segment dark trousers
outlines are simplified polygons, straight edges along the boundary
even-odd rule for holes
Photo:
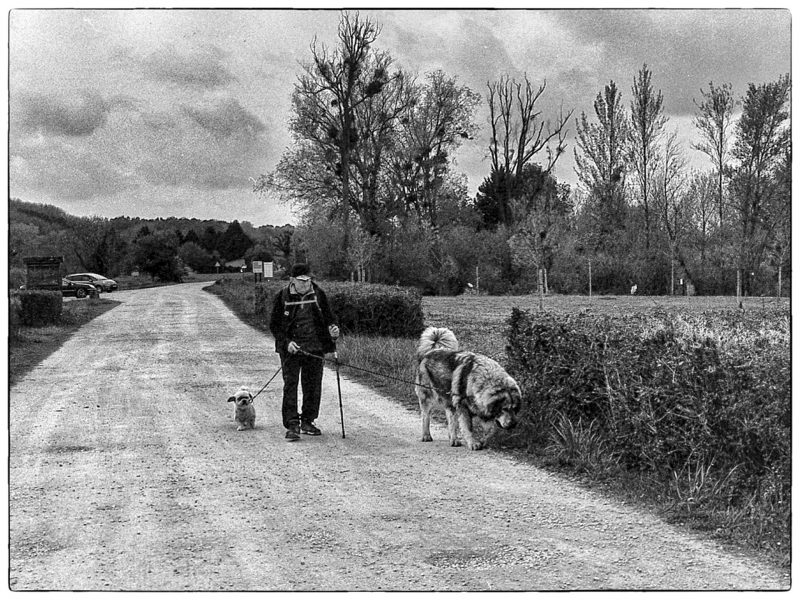
[[[284,384],[283,389],[282,416],[284,427],[288,429],[298,427],[301,421],[311,423],[318,417],[321,397],[323,372],[323,361],[317,358],[313,358],[305,355],[284,353],[281,357],[282,361],[282,371]],[[298,414],[298,382],[302,387],[302,414]]]

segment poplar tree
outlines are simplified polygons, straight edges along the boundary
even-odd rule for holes
[[[729,149],[732,123],[732,113],[734,106],[733,92],[730,84],[724,84],[718,88],[710,81],[708,93],[700,89],[702,99],[699,103],[694,100],[698,113],[692,121],[700,132],[702,137],[701,141],[693,144],[694,148],[706,154],[711,160],[715,168],[717,187],[717,208],[720,228],[723,224],[724,208],[724,180],[726,166],[730,157]]]
[[[668,119],[663,114],[663,99],[661,91],[655,92],[651,82],[652,74],[645,63],[634,79],[632,90],[631,113],[631,145],[633,165],[638,181],[645,222],[645,247],[650,248],[650,236],[652,225],[651,197],[652,191],[651,186],[659,159],[658,143]]]

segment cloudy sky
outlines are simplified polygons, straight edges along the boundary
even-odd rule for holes
[[[250,179],[271,171],[290,140],[287,129],[292,88],[314,37],[333,45],[340,16],[336,10],[24,10],[12,10],[9,17],[9,195],[27,201],[54,204],[75,215],[163,217],[174,216],[249,221],[257,226],[295,222],[290,208],[273,199],[253,194]],[[569,129],[582,111],[592,116],[592,101],[605,84],[614,79],[628,107],[633,76],[644,63],[652,70],[654,86],[662,91],[670,129],[677,128],[694,165],[705,168],[703,156],[692,150],[694,102],[709,83],[731,83],[737,96],[745,94],[748,83],[769,82],[790,71],[791,14],[786,10],[499,10],[362,11],[383,25],[376,47],[389,51],[401,68],[420,75],[440,68],[485,97],[487,81],[506,74],[548,84],[541,102],[544,117],[555,117],[559,106],[576,110]],[[467,174],[472,194],[487,173],[486,101],[476,117],[484,132],[459,150],[456,169]],[[575,184],[571,145],[555,171],[559,180]]]

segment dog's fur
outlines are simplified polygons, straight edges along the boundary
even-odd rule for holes
[[[458,432],[459,428],[469,450],[480,450],[498,425],[505,430],[516,426],[517,414],[521,406],[521,391],[515,380],[495,361],[483,355],[459,350],[457,339],[450,329],[429,327],[421,335],[417,350],[416,392],[419,400],[422,417],[422,442],[432,441],[430,430],[430,410],[437,405],[444,408],[447,420],[450,446],[459,446]],[[473,420],[482,426],[484,435],[480,439],[473,430]]]
[[[241,431],[248,428],[253,429],[255,428],[256,411],[253,402],[253,396],[247,388],[242,387],[232,396],[228,397],[228,402],[235,402],[235,420],[238,426],[236,431]]]

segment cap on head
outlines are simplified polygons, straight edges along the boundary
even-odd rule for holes
[[[310,270],[308,265],[304,263],[300,263],[293,265],[290,275],[292,277],[310,276]]]

